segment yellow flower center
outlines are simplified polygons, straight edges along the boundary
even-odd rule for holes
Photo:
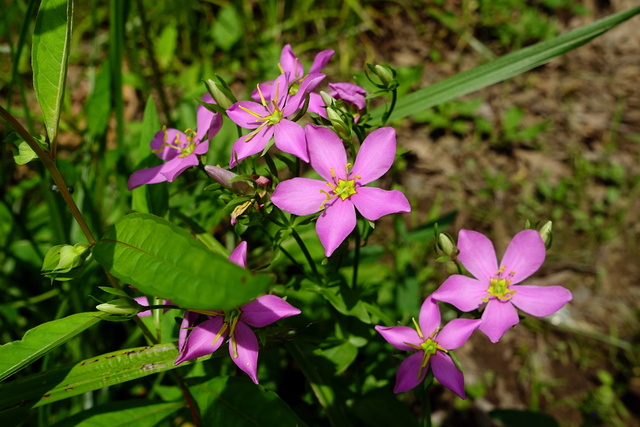
[[[321,203],[320,210],[324,209],[327,202],[339,196],[343,200],[345,200],[357,193],[356,188],[356,179],[362,178],[358,175],[354,175],[351,179],[344,180],[336,177],[335,170],[330,168],[331,175],[333,179],[333,182],[326,182],[326,185],[332,189],[329,191],[319,190],[326,195],[326,199]],[[349,163],[344,167],[347,173],[347,177],[349,177],[349,170],[353,165]]]
[[[493,297],[501,301],[507,301],[511,299],[516,292],[516,291],[508,289],[512,282],[512,277],[516,274],[513,270],[505,277],[506,266],[502,266],[498,271],[495,277],[491,278],[489,286],[487,290],[487,296],[482,300],[487,303],[489,299]]]
[[[431,357],[439,351],[446,353],[449,351],[439,345],[435,340],[436,335],[440,328],[436,328],[431,335],[431,336],[425,339],[422,331],[418,324],[415,320],[415,318],[412,318],[413,323],[420,338],[422,338],[424,341],[418,345],[410,343],[404,342],[406,344],[414,348],[419,351],[423,351],[423,356],[420,368],[417,374],[417,380],[422,376],[423,369],[425,369]]]
[[[184,131],[184,135],[186,136],[186,141],[182,140],[179,133],[176,133],[175,137],[173,141],[168,141],[168,134],[166,131],[166,127],[162,130],[164,131],[163,144],[157,149],[152,151],[155,153],[161,153],[164,149],[166,147],[179,151],[179,157],[185,157],[193,153],[196,147],[195,139],[197,135],[195,131],[189,128]]]

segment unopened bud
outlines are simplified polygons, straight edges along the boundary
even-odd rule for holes
[[[327,93],[323,91],[320,91],[320,95],[322,99],[325,106],[328,107],[333,107],[335,104],[335,98],[334,98],[330,95]]]
[[[376,75],[379,77],[383,85],[389,87],[392,83],[396,85],[395,78],[395,71],[391,67],[384,65],[374,65]]]
[[[336,132],[341,139],[346,140],[351,138],[351,129],[345,122],[341,114],[340,110],[332,107],[327,107],[327,117]]]
[[[449,235],[443,233],[439,233],[438,238],[438,246],[442,253],[447,256],[451,258],[455,255],[457,255],[457,250],[456,246]]]
[[[232,180],[239,176],[232,172],[218,166],[206,165],[204,168],[207,173],[217,182],[227,189],[237,194],[243,194],[247,192],[250,188],[249,184],[242,180]]]
[[[131,299],[127,299],[123,298],[109,301],[107,303],[103,303],[96,306],[96,309],[100,311],[115,315],[123,315],[132,316],[140,312],[142,308],[137,302]]]
[[[227,86],[223,82],[220,78],[216,76],[220,82],[216,82],[211,79],[207,79],[205,82],[208,91],[219,106],[226,110],[237,101]]]
[[[63,278],[64,274],[83,265],[90,252],[88,246],[81,243],[74,245],[57,245],[51,248],[47,253],[43,262],[42,274],[53,279],[62,280],[71,280]]]
[[[547,221],[541,228],[539,232],[542,239],[545,244],[546,248],[549,249],[552,243],[552,221]]]

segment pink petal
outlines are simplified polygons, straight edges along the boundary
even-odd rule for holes
[[[234,250],[230,255],[228,259],[237,265],[244,268],[246,267],[247,259],[247,241],[241,241],[240,243]]]
[[[262,96],[267,103],[271,100],[270,97],[273,81],[266,81],[258,84],[256,89],[251,93],[251,98],[257,102],[261,103],[262,99],[260,95],[262,92]]]
[[[255,384],[258,384],[257,372],[258,352],[258,342],[256,337],[252,330],[245,324],[241,321],[238,321],[236,325],[233,340],[229,340],[229,349],[232,360],[240,369],[248,375]],[[237,349],[237,358],[234,354],[233,341],[235,341]]]
[[[283,299],[274,295],[264,295],[240,307],[242,312],[241,319],[244,322],[254,327],[260,328],[271,324],[280,319],[300,314],[302,312]]]
[[[259,127],[264,121],[258,121],[259,118],[269,116],[271,113],[265,107],[258,103],[250,101],[240,101],[235,103],[225,111],[229,118],[240,127],[248,129],[254,129]],[[251,111],[252,113],[245,111],[244,109]]]
[[[458,248],[460,251],[458,258],[465,268],[475,277],[480,280],[486,280],[496,275],[498,270],[497,261],[494,247],[491,241],[485,236],[478,232],[464,229],[459,231],[458,244]]]
[[[570,291],[561,286],[546,286],[516,285],[509,288],[516,292],[510,301],[518,308],[528,314],[538,317],[543,317],[548,316],[556,312],[572,299],[572,295]]]
[[[453,350],[459,347],[465,343],[473,332],[479,327],[482,321],[479,319],[454,319],[445,325],[438,334],[436,340],[440,346],[448,350]]]
[[[150,305],[149,299],[145,296],[141,296],[139,297],[135,297],[134,300],[139,304],[142,306],[146,306]],[[138,318],[139,317],[147,317],[152,315],[151,310],[145,310],[137,313]]]
[[[192,154],[199,155],[203,155],[207,153],[209,148],[209,142],[210,141],[206,140],[205,141],[197,143],[194,150]]]
[[[381,326],[375,326],[374,329],[381,334],[386,341],[397,349],[405,351],[415,351],[416,349],[405,343],[411,343],[418,346],[423,342],[415,329],[404,326],[387,327]]]
[[[426,298],[421,307],[419,317],[419,324],[425,339],[432,337],[434,332],[440,327],[441,319],[440,311],[436,300],[435,300],[430,296]]]
[[[308,163],[309,162],[309,158],[306,141],[305,133],[302,127],[298,124],[289,120],[283,119],[280,122],[273,126],[275,134],[274,135],[275,143],[276,147],[285,152],[293,155]]]
[[[343,143],[337,135],[332,131],[326,128],[312,125],[306,125],[305,131],[309,153],[310,163],[314,170],[322,177],[329,182],[335,182],[330,170],[333,170],[337,178],[342,179],[346,179],[346,170],[347,158],[345,149]]]
[[[337,197],[323,212],[319,217],[316,224],[316,230],[322,244],[325,249],[325,254],[328,258],[356,227],[356,217],[354,205],[348,199],[344,201]]]
[[[357,187],[357,193],[352,195],[350,199],[354,204],[359,212],[367,219],[372,221],[376,220],[385,215],[403,212],[411,212],[410,204],[404,194],[398,190],[384,190],[374,187]]]
[[[430,363],[420,372],[420,368],[424,352],[422,351],[418,351],[405,359],[401,364],[396,375],[396,383],[394,389],[394,393],[400,393],[412,389],[421,383],[424,379]]]
[[[311,93],[307,110],[308,111],[318,114],[322,117],[326,119],[327,118],[326,107],[322,98],[319,94]]]
[[[190,167],[199,165],[198,157],[194,154],[187,155],[189,156],[175,158],[166,162],[163,168],[161,168],[160,173],[165,176],[167,181],[171,182],[179,175],[183,172]]]
[[[232,157],[228,166],[233,167],[239,162],[250,156],[262,152],[273,135],[273,126],[265,126],[253,135],[244,135],[237,140],[236,141],[232,149]]]
[[[299,216],[303,216],[312,214],[321,210],[321,207],[327,196],[323,191],[331,191],[325,182],[314,179],[297,177],[292,179],[280,182],[271,196],[271,201],[280,209]]]
[[[319,73],[328,63],[331,59],[335,52],[334,50],[323,50],[316,55],[313,63],[309,71],[309,74],[315,73]]]
[[[199,317],[198,313],[193,312],[186,310],[183,319],[180,326],[178,340],[178,349],[183,352],[186,341],[192,330],[191,328],[194,326],[196,321]]]
[[[212,353],[218,349],[227,337],[227,332],[223,333],[217,340],[215,339],[224,324],[222,316],[211,317],[194,328],[189,335],[183,349],[174,364],[177,365],[185,361],[204,356]]]
[[[280,66],[284,72],[289,72],[293,79],[301,77],[304,75],[304,70],[297,56],[293,52],[291,46],[288,44],[284,46],[284,47],[281,53],[280,60]]]
[[[181,158],[176,158],[156,167],[143,169],[136,171],[131,175],[128,181],[128,189],[131,190],[145,184],[153,184],[167,181],[171,182],[181,173],[189,167],[197,165],[199,163],[197,157],[193,155]]]
[[[186,135],[182,132],[176,129],[170,128],[165,131],[158,131],[154,137],[150,144],[151,148],[156,155],[163,160],[167,161],[175,158],[181,153],[178,149],[165,145],[165,141],[175,146],[182,147],[187,143]]]
[[[463,399],[467,399],[464,388],[464,378],[462,372],[459,371],[453,362],[450,356],[439,351],[432,356],[430,361],[432,370],[435,378],[444,386],[451,390]]]
[[[486,297],[489,284],[477,280],[466,276],[458,275],[450,275],[445,281],[436,291],[432,293],[432,297],[437,300],[451,304],[460,310],[466,312],[476,309],[485,302],[481,300]]]
[[[285,73],[280,75],[273,83],[270,96],[272,101],[275,101],[275,108],[281,111],[283,110],[288,100],[289,86],[289,73]],[[273,105],[268,107],[270,111],[274,111]],[[298,108],[295,106],[294,110]],[[287,114],[283,114],[286,116]]]
[[[283,112],[284,116],[288,116],[296,112],[298,109],[302,107],[306,96],[318,86],[325,77],[325,74],[310,74],[304,78],[299,87],[297,93],[289,98]]]
[[[359,175],[358,183],[365,185],[379,178],[389,170],[395,158],[396,150],[396,144],[395,129],[388,127],[384,127],[376,130],[369,134],[365,139],[357,155],[351,174],[351,176]]]
[[[482,315],[482,322],[479,328],[493,343],[498,342],[505,332],[510,328],[518,323],[519,319],[515,307],[508,301],[502,301],[495,299],[490,299]]]
[[[366,93],[365,89],[355,84],[344,82],[346,83],[329,83],[328,86],[332,89],[331,96],[337,99],[342,100],[355,105],[359,110],[363,110],[366,105]]]
[[[515,272],[511,279],[513,284],[519,283],[537,271],[544,261],[546,253],[545,245],[538,231],[534,230],[523,230],[514,236],[507,249],[503,258],[500,266],[506,266],[506,273]]]
[[[221,114],[213,112],[200,104],[197,109],[197,140],[200,141],[207,140],[215,135],[220,129],[222,125],[222,119]],[[214,100],[210,94],[207,93],[200,98],[206,103],[215,104]]]

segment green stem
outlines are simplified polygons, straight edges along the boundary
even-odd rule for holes
[[[294,238],[300,247],[312,270],[314,275],[318,276],[320,275],[318,271],[314,261],[309,252],[305,244],[295,229],[291,227],[291,233]]]
[[[397,89],[393,89],[392,92],[392,97],[391,102],[389,108],[384,115],[382,119],[381,126],[384,126],[388,120],[392,113],[395,108],[396,103],[397,99]]]
[[[359,227],[356,227],[355,240],[355,246],[353,266],[352,287],[355,290],[357,286],[358,272],[359,262],[360,256],[361,236]]]

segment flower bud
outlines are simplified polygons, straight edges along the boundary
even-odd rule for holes
[[[227,189],[237,194],[244,194],[251,188],[247,182],[241,180],[231,181],[239,175],[218,166],[206,165],[204,168],[207,173],[217,182]]]
[[[442,253],[452,259],[457,254],[457,250],[456,246],[449,235],[442,233],[438,233],[438,247]]]
[[[66,277],[66,274],[77,268],[82,266],[90,253],[89,246],[81,243],[74,245],[57,245],[51,248],[47,253],[43,262],[42,274],[53,279],[62,281],[73,279],[73,273]]]
[[[332,107],[327,107],[327,117],[329,121],[330,121],[336,132],[341,139],[346,140],[351,138],[351,128],[344,121],[342,116],[341,111],[336,108]]]
[[[96,309],[100,311],[115,315],[123,315],[132,316],[140,312],[142,308],[137,302],[131,299],[127,299],[123,298],[109,301],[107,303],[103,303],[96,306]]]
[[[220,78],[216,76],[220,82],[218,83],[211,79],[207,79],[205,82],[207,89],[217,104],[221,107],[226,110],[237,101],[227,86],[223,82]]]
[[[322,99],[325,106],[328,107],[333,107],[335,104],[335,98],[334,98],[330,95],[327,93],[323,91],[320,91],[320,95]]]
[[[539,232],[542,239],[545,244],[546,248],[549,249],[552,243],[552,221],[547,221],[541,228]]]
[[[395,70],[388,66],[382,65],[374,65],[375,73],[379,78],[383,85],[390,89],[392,85],[397,86],[397,82],[395,79]]]

